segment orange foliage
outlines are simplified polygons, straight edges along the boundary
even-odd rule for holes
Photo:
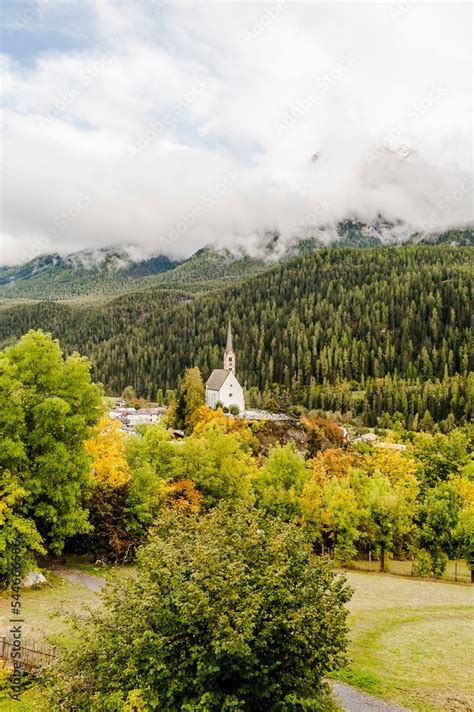
[[[180,513],[185,514],[198,513],[201,509],[203,501],[203,497],[197,489],[193,481],[189,479],[180,480],[170,483],[165,486],[166,500],[171,507]]]
[[[360,465],[362,459],[359,453],[351,450],[333,449],[329,449],[317,453],[315,458],[309,461],[312,476],[318,480],[330,479],[333,475],[338,479],[347,477],[350,469]]]

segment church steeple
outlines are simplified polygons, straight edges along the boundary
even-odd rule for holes
[[[224,355],[224,370],[230,370],[235,373],[235,354],[233,350],[233,340],[232,336],[231,323],[229,318],[228,326],[226,347]]]

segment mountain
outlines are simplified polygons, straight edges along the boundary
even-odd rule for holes
[[[100,296],[108,298],[118,294],[153,288],[189,288],[192,292],[204,288],[209,289],[211,285],[218,287],[242,277],[264,270],[269,266],[268,260],[254,258],[242,252],[235,254],[223,249],[202,248],[185,261],[173,261],[163,256],[154,257],[144,260],[132,261],[128,253],[110,249],[99,250],[92,252],[84,251],[63,257],[57,254],[41,256],[24,265],[0,269],[0,298],[11,300],[22,298],[55,300],[70,299],[87,296]]]
[[[472,414],[472,371],[474,364],[470,326],[473,284],[472,249],[441,244],[394,247],[323,249],[267,267],[262,273],[242,275],[239,267],[234,281],[224,287],[211,279],[208,290],[183,290],[175,285],[127,293],[106,301],[47,302],[3,305],[0,315],[0,346],[12,343],[30,328],[50,330],[68,354],[75,349],[91,358],[94,378],[103,382],[108,393],[119,394],[125,386],[132,385],[140,396],[154,397],[157,389],[175,389],[185,368],[198,365],[205,378],[221,362],[228,316],[232,318],[239,379],[247,390],[249,404],[263,405],[273,397],[315,408],[352,413],[371,425],[398,412],[405,424],[427,410],[434,421],[465,422]],[[155,278],[170,279],[173,271],[189,272],[198,281],[215,268],[216,254],[204,249],[190,261]]]
[[[130,252],[122,248],[107,248],[96,250],[85,250],[63,257],[58,254],[40,256],[23,265],[15,267],[0,267],[0,296],[9,299],[20,297],[39,299],[55,299],[79,297],[88,294],[107,294],[128,289],[130,285],[146,277],[163,273],[176,267],[179,263],[164,256],[158,256],[139,261],[132,259]]]
[[[457,229],[431,235],[411,235],[407,241],[405,226],[380,219],[369,225],[355,219],[340,222],[336,229],[324,226],[317,229],[308,228],[304,234],[288,242],[276,231],[269,231],[262,236],[255,254],[248,254],[243,247],[236,246],[233,250],[204,247],[186,260],[174,261],[163,255],[140,260],[133,257],[133,248],[109,248],[82,251],[62,257],[58,254],[45,255],[17,267],[0,267],[0,298],[10,300],[25,298],[54,300],[82,298],[87,296],[111,298],[115,295],[148,289],[183,289],[194,292],[219,288],[273,267],[276,263],[299,257],[327,247],[338,248],[370,248],[399,243],[448,244],[464,246],[474,245],[474,228]]]

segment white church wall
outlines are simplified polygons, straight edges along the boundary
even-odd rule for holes
[[[218,396],[218,391],[212,390],[206,388],[205,398],[206,400],[206,405],[207,405],[211,408],[215,408],[216,405],[219,399]]]
[[[233,405],[237,406],[241,412],[245,409],[245,403],[243,390],[234,373],[230,372],[219,392],[219,400],[224,404],[222,405],[229,407]]]

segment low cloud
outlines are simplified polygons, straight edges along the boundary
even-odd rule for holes
[[[15,264],[46,252],[66,253],[112,245],[133,245],[135,258],[157,254],[184,257],[206,244],[257,249],[266,230],[279,230],[285,243],[300,235],[333,235],[338,221],[351,217],[370,223],[381,217],[398,226],[385,234],[387,239],[417,231],[435,231],[472,223],[472,154],[470,89],[470,7],[466,4],[401,3],[397,4],[355,3],[195,4],[142,1],[131,4],[118,2],[50,3],[45,0],[28,6],[28,12],[10,19],[9,35],[20,38],[24,32],[43,33],[56,26],[59,4],[68,28],[87,28],[87,48],[75,38],[37,51],[25,58],[14,49],[2,56],[4,107],[2,131],[2,235],[0,263]]]

